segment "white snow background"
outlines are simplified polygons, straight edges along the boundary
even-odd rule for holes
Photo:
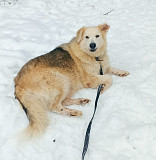
[[[96,95],[96,89],[84,89],[76,94],[74,98],[88,98],[92,100],[87,106],[72,106],[72,108],[78,109],[83,111],[83,116],[79,118],[68,117],[59,115],[49,112],[50,124],[45,133],[38,139],[32,140],[28,142],[20,140],[18,133],[28,125],[28,120],[24,112],[21,108],[18,102],[14,97],[14,78],[19,70],[26,62],[35,57],[50,51],[59,45],[67,42],[76,35],[76,31],[83,26],[88,26],[97,25],[106,22],[110,25],[110,29],[107,35],[108,45],[108,53],[111,65],[117,68],[129,71],[130,75],[124,78],[113,76],[113,85],[104,94],[100,96],[97,112],[94,120],[91,132],[91,137],[88,151],[85,160],[156,160],[156,0],[131,0],[127,1],[117,0],[24,0],[0,0],[0,160],[80,160],[84,141],[85,132],[94,109],[94,102]],[[112,10],[108,15],[103,15]]]

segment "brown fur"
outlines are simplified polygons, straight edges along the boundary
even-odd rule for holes
[[[41,134],[45,130],[49,123],[47,112],[49,110],[63,115],[76,116],[81,116],[82,112],[77,110],[71,109],[64,107],[73,104],[84,105],[91,100],[85,99],[78,99],[72,100],[71,97],[79,90],[85,88],[96,88],[99,84],[104,84],[103,91],[110,87],[112,83],[112,78],[109,74],[113,74],[121,76],[125,76],[128,75],[128,72],[116,69],[109,66],[109,61],[107,53],[107,49],[106,34],[109,28],[108,24],[104,24],[96,27],[84,27],[77,32],[77,37],[73,38],[69,43],[61,45],[61,46],[46,54],[31,60],[23,66],[15,78],[15,95],[20,102],[27,110],[28,115],[30,123],[25,132],[25,133],[31,137]],[[87,35],[86,34],[93,38],[93,37],[99,47],[94,53],[90,53],[84,46],[88,43],[84,36]],[[100,64],[101,65],[105,74],[103,75],[99,75]],[[95,39],[95,35],[92,34],[95,33],[100,35],[100,39]],[[95,60],[95,57],[99,57],[102,61],[99,62]]]

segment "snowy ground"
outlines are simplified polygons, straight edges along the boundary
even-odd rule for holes
[[[100,97],[98,108],[92,128],[89,149],[86,156],[88,160],[156,160],[156,60],[156,0],[136,0],[132,1],[110,0],[57,0],[53,1],[43,0],[10,0],[6,1],[0,0],[0,160],[80,160],[82,150],[85,131],[93,111],[94,102],[96,94],[96,90],[90,89],[83,90],[76,94],[75,97],[89,98],[93,101],[85,107],[79,107],[83,112],[83,116],[80,118],[67,117],[49,113],[51,123],[46,132],[40,139],[24,142],[20,140],[17,135],[24,128],[28,125],[27,117],[19,105],[17,100],[14,99],[14,84],[13,79],[21,67],[30,59],[37,56],[48,52],[61,44],[69,41],[80,27],[100,24],[106,21],[111,27],[108,33],[108,52],[112,66],[129,71],[130,75],[125,78],[113,76],[114,82],[111,88]],[[103,15],[111,10],[114,10],[107,15]],[[78,108],[74,105],[73,108]]]

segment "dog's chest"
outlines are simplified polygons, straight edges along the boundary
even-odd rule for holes
[[[100,66],[100,65],[97,61],[97,63],[86,64],[84,65],[85,71],[89,74],[94,74],[92,75],[96,74],[99,74]]]

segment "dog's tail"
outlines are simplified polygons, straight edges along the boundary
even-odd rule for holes
[[[20,93],[19,91],[20,95],[18,95],[18,91],[16,87],[16,98],[18,99],[22,106],[25,112],[26,113],[29,120],[29,124],[27,128],[22,132],[28,138],[33,138],[38,136],[42,134],[46,129],[49,123],[49,121],[46,108],[44,105],[45,105],[42,101],[42,100],[38,98],[34,95],[28,93],[24,91],[21,96],[21,90]]]
[[[26,135],[26,137],[31,138],[33,138],[41,135],[46,129],[48,125],[49,121],[46,111],[42,108],[34,106],[32,106],[36,108],[34,109],[27,109],[27,115],[29,120],[29,124],[27,128],[24,131],[24,135]]]

